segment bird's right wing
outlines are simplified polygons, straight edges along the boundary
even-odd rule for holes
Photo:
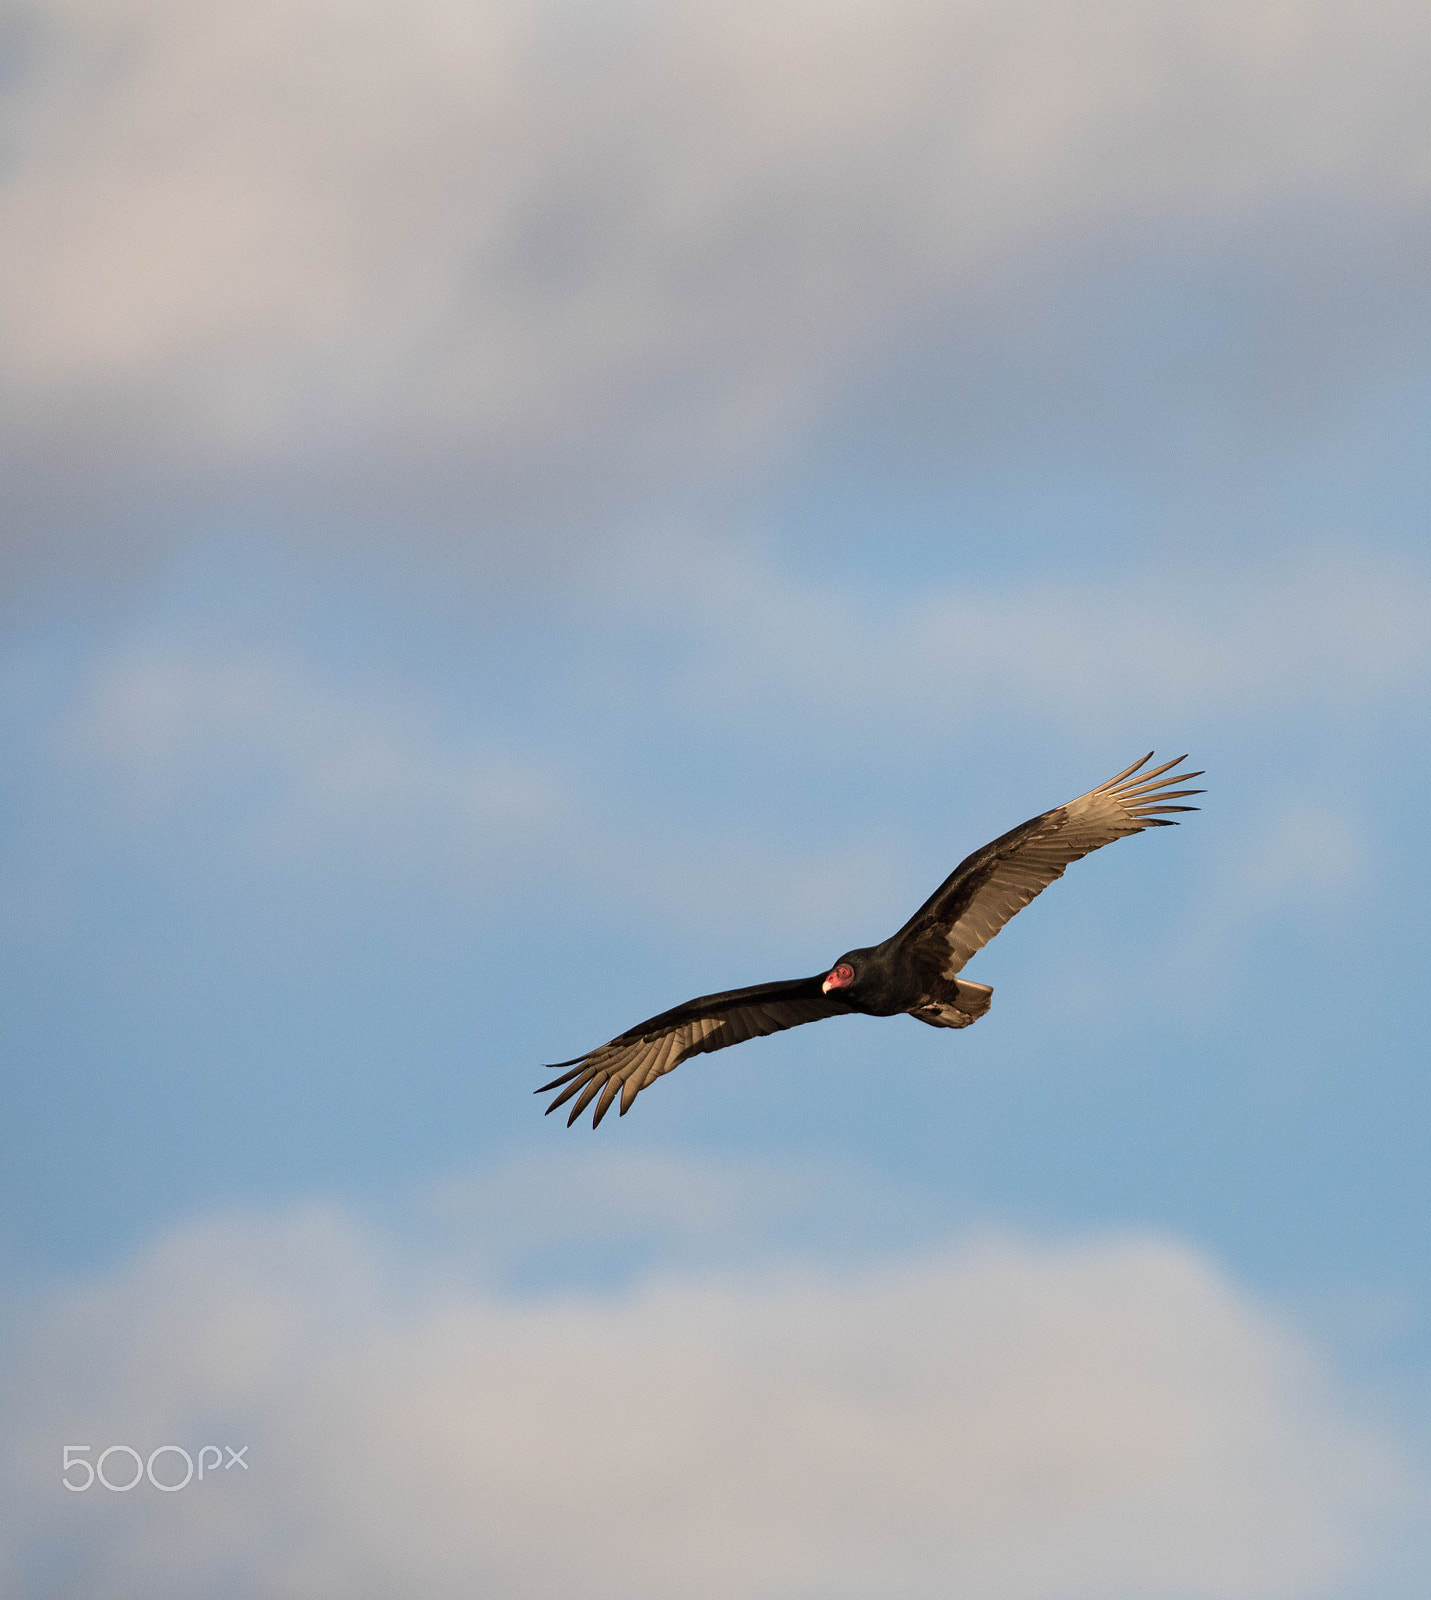
[[[850,1008],[822,993],[823,973],[807,979],[773,983],[701,997],[652,1018],[574,1060],[552,1065],[571,1069],[534,1092],[564,1088],[547,1108],[547,1115],[575,1095],[579,1095],[567,1121],[569,1127],[599,1092],[592,1127],[598,1125],[620,1090],[623,1117],[641,1090],[694,1054],[716,1050],[799,1025],[851,1012]]]
[[[1018,912],[1077,859],[1113,841],[1153,826],[1175,825],[1169,814],[1198,808],[1169,803],[1203,791],[1170,787],[1203,774],[1170,772],[1185,756],[1143,773],[1151,754],[1079,798],[1020,825],[967,858],[894,938],[937,964],[944,977],[951,978]]]

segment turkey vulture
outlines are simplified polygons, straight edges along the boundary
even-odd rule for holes
[[[899,931],[876,947],[848,951],[830,969],[808,978],[766,984],[699,997],[648,1020],[575,1059],[551,1065],[570,1069],[534,1092],[562,1089],[547,1108],[548,1114],[576,1095],[568,1127],[598,1094],[592,1126],[598,1125],[620,1091],[622,1116],[641,1090],[691,1056],[822,1019],[857,1012],[880,1017],[904,1012],[934,1027],[963,1029],[988,1011],[992,988],[957,977],[966,962],[1073,861],[1116,839],[1155,826],[1175,825],[1165,814],[1199,808],[1168,803],[1203,791],[1170,787],[1202,775],[1198,772],[1169,773],[1185,756],[1145,772],[1151,753],[1083,796],[1023,823],[966,858]]]

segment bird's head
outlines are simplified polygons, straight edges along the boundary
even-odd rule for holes
[[[827,994],[832,991],[846,989],[856,981],[856,970],[849,956],[840,959],[823,981],[822,992]]]
[[[827,973],[821,985],[822,993],[835,999],[844,1007],[872,1015],[889,1015],[907,1007],[908,997],[904,992],[908,985],[897,970],[892,970],[888,954],[882,947],[853,949],[842,955]]]

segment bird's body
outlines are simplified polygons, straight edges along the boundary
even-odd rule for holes
[[[1203,791],[1171,788],[1202,773],[1168,774],[1184,757],[1142,773],[1152,753],[1080,798],[1029,820],[967,857],[901,929],[877,946],[849,951],[828,970],[810,977],[703,996],[647,1020],[583,1056],[554,1065],[570,1069],[536,1092],[561,1088],[548,1113],[577,1095],[568,1125],[599,1095],[592,1121],[597,1126],[619,1093],[623,1116],[642,1089],[689,1057],[824,1018],[855,1013],[877,1016],[907,1014],[934,1027],[963,1028],[989,1010],[992,989],[957,976],[964,963],[1074,860],[1118,838],[1155,826],[1175,825],[1166,813],[1197,809],[1169,803]]]

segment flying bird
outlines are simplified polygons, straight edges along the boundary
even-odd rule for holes
[[[1115,840],[1151,827],[1176,825],[1168,814],[1199,809],[1170,803],[1204,791],[1171,787],[1204,774],[1172,771],[1186,756],[1144,772],[1153,752],[1079,798],[1028,820],[967,857],[897,933],[876,946],[847,951],[827,970],[807,978],[771,983],[699,997],[651,1018],[575,1059],[550,1065],[569,1069],[534,1092],[562,1089],[547,1108],[547,1114],[577,1095],[567,1126],[597,1097],[592,1126],[598,1125],[619,1094],[623,1117],[640,1091],[690,1057],[811,1022],[854,1013],[885,1017],[903,1013],[938,1028],[965,1028],[989,1011],[992,988],[957,976],[963,967],[1010,919],[1079,858]]]

